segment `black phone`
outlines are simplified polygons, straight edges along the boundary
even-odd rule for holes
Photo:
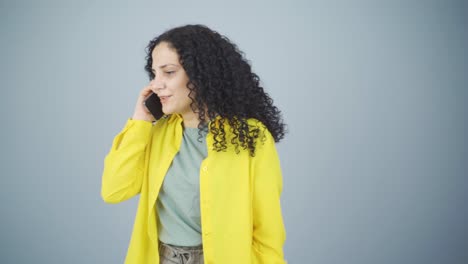
[[[147,108],[156,120],[159,120],[164,114],[162,110],[162,105],[158,96],[154,93],[153,93],[145,99],[144,103]]]

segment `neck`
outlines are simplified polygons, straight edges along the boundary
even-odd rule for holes
[[[184,127],[195,128],[197,128],[200,121],[198,117],[198,113],[191,112],[193,113],[182,114],[183,122]],[[209,122],[209,118],[207,114],[205,117],[205,122]]]
[[[198,125],[200,121],[197,113],[191,112],[192,113],[187,113],[182,115],[183,121],[184,128],[185,127],[194,128],[198,127]]]

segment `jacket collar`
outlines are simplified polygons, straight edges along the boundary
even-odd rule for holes
[[[174,122],[181,123],[183,120],[182,116],[180,114],[176,113],[177,114],[172,114],[164,116],[163,118],[167,118],[168,119],[168,123],[172,123]],[[221,119],[221,117],[220,115],[216,115],[214,119],[209,121],[208,125],[208,129],[211,122],[216,121]]]

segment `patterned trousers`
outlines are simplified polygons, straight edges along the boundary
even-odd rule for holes
[[[204,262],[203,253],[203,249],[202,245],[196,246],[177,246],[166,244],[160,241],[159,242],[159,248],[160,264],[203,264]]]

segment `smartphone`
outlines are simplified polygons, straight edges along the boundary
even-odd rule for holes
[[[147,108],[156,120],[159,120],[164,114],[162,110],[162,105],[158,96],[154,93],[153,93],[145,99],[144,103]]]

